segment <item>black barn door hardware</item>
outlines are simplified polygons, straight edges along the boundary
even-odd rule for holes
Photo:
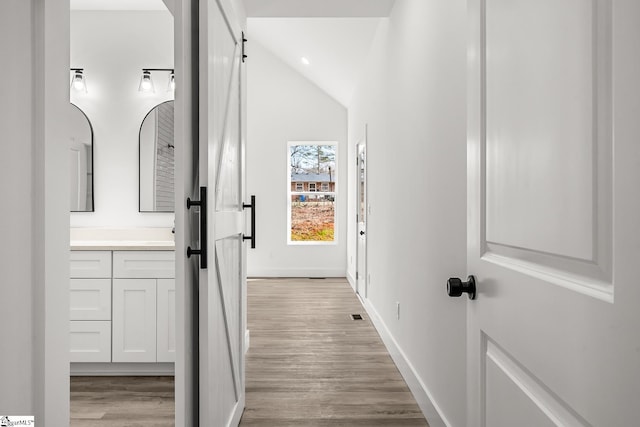
[[[191,200],[189,197],[187,200],[187,209],[189,209],[193,206],[199,206],[200,210],[199,214],[200,220],[200,249],[193,249],[189,246],[187,249],[187,257],[189,258],[193,255],[200,255],[200,269],[207,269],[207,187],[200,187],[200,200],[198,201]]]
[[[475,277],[472,275],[467,277],[467,281],[463,282],[460,278],[450,278],[447,282],[447,292],[450,297],[458,297],[462,295],[462,293],[468,293],[469,300],[474,300],[476,297],[476,282]]]
[[[242,62],[244,63],[247,57],[247,56],[245,53],[245,44],[247,41],[247,40],[243,31],[241,35],[242,39],[242,43],[241,52]]]
[[[251,248],[255,250],[255,230],[256,208],[255,195],[251,195],[251,204],[243,204],[243,209],[251,208],[251,235],[248,236],[243,234],[243,240],[251,240]]]

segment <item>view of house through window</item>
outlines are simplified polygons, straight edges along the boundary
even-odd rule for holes
[[[334,243],[335,219],[336,181],[336,144],[332,142],[313,143],[309,142],[289,142],[289,165],[290,177],[288,189],[289,193],[289,235],[287,240],[291,243],[317,242]]]

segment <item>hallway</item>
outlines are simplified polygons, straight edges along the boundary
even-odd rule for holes
[[[420,410],[355,294],[345,279],[260,279],[248,281],[248,326],[251,336],[246,368],[246,407],[240,426],[428,426]],[[350,314],[362,314],[364,320],[351,320]]]

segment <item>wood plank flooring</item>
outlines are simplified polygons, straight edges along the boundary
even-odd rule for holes
[[[428,425],[353,291],[344,279],[266,279],[248,281],[248,319],[251,336],[251,346],[247,356],[246,373],[246,407],[240,426],[245,427],[330,426],[334,427],[381,426],[395,427]],[[174,425],[174,383],[172,377],[71,377],[71,427],[161,427]],[[363,315],[363,320],[351,320],[350,314]]]
[[[70,427],[145,427],[149,426],[160,427],[167,427],[174,426],[174,377],[110,377],[71,377],[71,414]]]
[[[302,426],[428,426],[414,399],[352,289],[344,279],[266,279],[249,281],[248,286],[248,321],[251,337],[246,369],[246,408],[240,425],[244,427],[254,426],[269,427]],[[351,320],[350,315],[355,313],[363,315],[363,320]]]

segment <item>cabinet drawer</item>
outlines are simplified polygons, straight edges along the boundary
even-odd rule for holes
[[[107,321],[71,321],[69,338],[70,348],[70,362],[111,362],[111,322]]]
[[[111,320],[111,279],[70,279],[70,320]]]
[[[113,251],[113,278],[175,278],[175,251]]]
[[[71,251],[70,256],[70,278],[111,278],[111,251]]]

